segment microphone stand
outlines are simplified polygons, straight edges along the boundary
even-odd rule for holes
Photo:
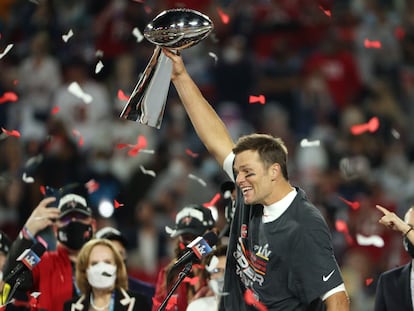
[[[157,311],[161,311],[164,310],[170,298],[180,284],[189,273],[191,271],[193,262],[188,262],[190,263],[187,263],[180,273],[179,273],[177,281],[176,281],[171,289],[168,293],[166,297],[161,305],[158,309]]]

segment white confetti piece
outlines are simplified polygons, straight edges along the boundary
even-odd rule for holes
[[[96,65],[95,70],[95,74],[97,74],[101,71],[104,66],[102,62],[103,61],[99,61]]]
[[[379,248],[384,246],[384,240],[379,236],[378,235],[364,236],[360,234],[357,234],[356,236],[357,242],[359,245],[364,246],[372,246],[379,247]]]
[[[214,59],[215,63],[217,63],[218,59],[218,57],[215,53],[211,52],[209,52],[208,55]]]
[[[66,42],[72,37],[74,33],[73,32],[71,28],[68,33],[63,35],[62,34],[62,39],[65,43]]]
[[[2,51],[4,52],[0,54],[0,59],[1,59],[12,49],[13,45],[14,44],[8,44],[4,51]]]
[[[95,57],[102,58],[104,56],[104,52],[103,51],[98,49],[97,51],[96,49],[95,56]]]
[[[309,141],[309,140],[305,138],[306,139],[302,139],[300,143],[300,146],[305,148],[306,147],[315,147],[320,146],[320,142],[319,140]]]
[[[396,139],[400,139],[400,134],[397,130],[393,128],[391,131],[392,136]]]
[[[86,104],[89,104],[92,100],[93,99],[92,96],[84,92],[81,88],[77,82],[72,82],[68,87],[68,91],[77,97],[81,98]]]
[[[137,41],[137,42],[141,42],[144,38],[144,37],[141,32],[137,27],[135,27],[132,32],[133,36],[136,37]]]
[[[188,174],[188,177],[191,179],[195,180],[201,184],[201,185],[205,187],[206,185],[207,187],[207,183],[202,179],[192,174]]]
[[[140,166],[140,170],[141,170],[143,174],[149,175],[153,177],[156,177],[156,173],[155,172],[151,170],[146,170],[141,164]]]
[[[216,268],[219,262],[219,261],[218,257],[214,255],[211,259],[209,265],[206,266],[206,271],[210,273]]]
[[[151,154],[155,154],[155,150],[147,149],[141,149],[140,152],[142,153]]]
[[[34,182],[34,178],[29,176],[27,176],[26,172],[24,172],[22,178],[23,182],[28,183],[32,183]]]

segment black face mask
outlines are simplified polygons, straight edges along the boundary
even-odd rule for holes
[[[409,240],[407,237],[404,237],[403,240],[404,247],[408,254],[414,259],[414,246]]]
[[[91,239],[93,234],[92,231],[92,226],[89,224],[84,224],[77,221],[73,221],[58,229],[58,240],[63,244],[69,248],[73,250],[79,250],[85,243]]]

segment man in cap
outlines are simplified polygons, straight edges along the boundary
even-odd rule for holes
[[[210,209],[199,205],[187,205],[176,214],[175,224],[174,228],[166,227],[167,233],[173,238],[177,238],[177,246],[175,250],[175,255],[172,261],[164,268],[159,272],[156,287],[155,295],[153,299],[153,311],[157,310],[164,300],[177,278],[183,267],[174,267],[175,262],[187,251],[186,246],[197,237],[202,235],[215,227],[215,222]],[[192,297],[197,289],[195,286],[187,282],[182,282],[177,288],[166,307],[166,311],[172,310],[185,311],[189,301]]]
[[[95,237],[101,239],[107,239],[111,241],[119,252],[124,260],[126,267],[127,265],[127,252],[128,242],[124,235],[118,230],[112,227],[107,226],[102,228],[96,232]],[[155,292],[155,286],[151,284],[147,283],[135,278],[128,276],[128,289],[135,292],[139,293],[147,297],[151,306],[152,304],[152,298]]]
[[[26,249],[37,250],[38,259],[32,262],[32,268],[12,277],[9,282],[12,287],[18,277],[22,279],[18,290],[23,290],[40,292],[37,302],[37,308],[44,310],[63,310],[63,303],[79,293],[74,282],[75,268],[78,252],[85,243],[92,238],[95,230],[96,222],[93,216],[91,207],[87,203],[85,190],[81,186],[79,190],[84,190],[82,194],[75,193],[73,188],[61,189],[58,203],[56,197],[47,197],[40,202],[27,220],[18,237],[12,244],[4,271],[5,278],[17,266],[19,255],[23,253]],[[39,245],[47,246],[39,233],[50,226],[54,228],[58,242],[56,250],[39,251]]]

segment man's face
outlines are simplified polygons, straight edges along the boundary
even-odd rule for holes
[[[247,150],[236,155],[234,165],[234,170],[236,173],[236,183],[240,188],[243,194],[245,204],[259,204],[270,205],[274,201],[271,197],[274,190],[274,186],[272,183],[272,178],[274,178],[274,173],[272,176],[272,165],[267,169],[261,160],[257,151]]]

